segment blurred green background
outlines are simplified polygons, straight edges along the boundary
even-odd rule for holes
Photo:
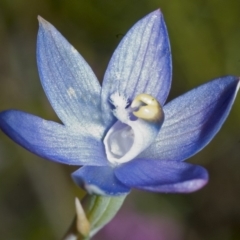
[[[111,55],[122,37],[135,22],[153,10],[161,8],[168,28],[173,58],[173,83],[169,100],[213,78],[229,74],[240,75],[240,1],[232,0],[115,0],[0,0],[0,110],[12,108],[23,110],[40,116],[46,119],[57,120],[56,116],[46,98],[40,84],[35,59],[36,39],[38,27],[37,15],[40,15],[51,23],[69,40],[88,62],[101,81]],[[203,151],[193,157],[188,161],[205,166],[210,174],[209,184],[200,191],[187,195],[156,194],[138,191],[133,191],[128,197],[124,207],[134,208],[138,215],[147,218],[156,217],[173,221],[179,231],[175,240],[240,240],[240,100],[238,96],[229,117],[218,135]],[[0,132],[0,240],[26,240],[61,239],[71,222],[74,214],[74,196],[82,197],[84,192],[73,184],[69,174],[76,168],[56,164],[39,158],[18,146]],[[98,240],[105,240],[101,235]]]

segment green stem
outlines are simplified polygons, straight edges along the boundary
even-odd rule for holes
[[[76,226],[77,218],[78,217],[75,217],[73,222],[67,233],[64,237],[63,240],[89,240],[113,218],[121,207],[127,195],[117,196],[119,197],[113,197],[93,195],[89,195],[87,194],[82,200],[81,202],[86,216],[90,224],[90,231],[89,236],[83,236],[77,229],[77,224]]]

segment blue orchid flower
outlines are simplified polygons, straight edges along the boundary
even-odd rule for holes
[[[161,12],[157,10],[149,14],[134,25],[124,37],[115,51],[107,68],[101,88],[96,77],[90,67],[76,50],[69,43],[50,23],[39,17],[40,26],[37,43],[37,60],[40,77],[43,88],[54,110],[63,124],[45,120],[36,116],[17,110],[11,110],[0,112],[0,128],[13,140],[28,150],[44,158],[60,163],[83,166],[72,174],[74,181],[90,193],[106,195],[119,195],[129,193],[131,188],[146,190],[157,192],[186,193],[198,190],[208,182],[208,173],[203,167],[183,162],[206,146],[219,130],[229,113],[239,88],[239,78],[232,76],[221,77],[198,87],[165,104],[170,89],[172,75],[171,54],[167,30]]]

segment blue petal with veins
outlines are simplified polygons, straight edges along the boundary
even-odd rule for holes
[[[208,173],[203,167],[181,162],[195,154],[208,144],[221,128],[231,109],[239,88],[239,78],[234,76],[227,76],[218,78],[202,85],[165,104],[170,89],[172,72],[170,45],[167,30],[162,13],[158,9],[146,16],[135,24],[124,37],[115,51],[107,68],[101,87],[94,73],[84,59],[77,51],[50,23],[39,17],[39,28],[37,44],[37,59],[39,74],[43,88],[54,110],[63,124],[46,120],[18,110],[7,110],[0,113],[0,129],[17,143],[31,152],[49,160],[65,164],[84,166],[72,174],[73,181],[90,193],[104,195],[116,195],[129,194],[131,187],[148,191],[174,193],[187,193],[198,190],[208,182]],[[160,105],[162,113],[159,122],[149,121],[148,116],[154,116],[155,110],[149,106],[151,99]],[[149,103],[141,102],[138,114],[133,114],[137,111],[134,102],[140,96],[149,96]],[[117,93],[120,97],[112,105],[111,96]]]

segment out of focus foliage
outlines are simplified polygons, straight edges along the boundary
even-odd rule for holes
[[[105,0],[38,0],[34,1],[26,0],[0,0],[0,110],[12,108],[20,109],[38,115],[47,119],[57,120],[42,90],[37,72],[35,50],[38,25],[36,16],[40,15],[54,25],[80,52],[89,63],[101,81],[107,64],[114,49],[125,33],[135,22],[148,13],[158,8],[162,10],[168,27],[173,57],[173,85],[170,95],[171,99],[213,78],[228,74],[240,75],[240,1],[232,0],[171,0],[120,0],[111,1]],[[173,195],[155,194],[143,192],[134,192],[127,198],[126,206],[134,206],[141,216],[158,216],[162,219],[174,219],[174,224],[178,224],[179,234],[177,240],[236,240],[240,238],[240,104],[239,96],[227,121],[218,135],[209,146],[190,160],[206,167],[210,173],[210,182],[206,187],[198,192],[188,195]],[[18,146],[0,132],[0,239],[26,240],[59,239],[64,233],[71,222],[74,212],[74,196],[82,196],[83,192],[73,184],[69,174],[74,168],[58,165],[39,158]],[[101,234],[99,239],[103,239]]]

